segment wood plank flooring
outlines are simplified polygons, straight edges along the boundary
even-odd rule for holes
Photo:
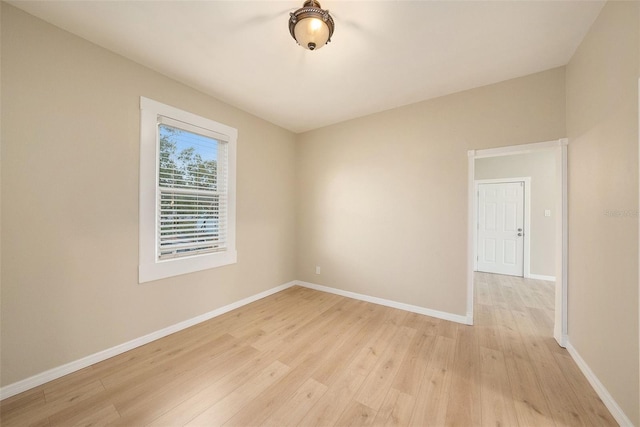
[[[558,346],[552,338],[554,296],[552,283],[477,272],[476,278],[475,326],[471,327],[304,288],[294,287],[185,330],[2,401],[0,405],[0,423],[3,427],[18,426],[335,426],[612,426],[617,424],[566,351]]]

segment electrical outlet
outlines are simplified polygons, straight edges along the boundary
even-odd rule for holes
[[[321,268],[320,266],[316,266],[315,270],[315,274],[319,275],[321,272]]]

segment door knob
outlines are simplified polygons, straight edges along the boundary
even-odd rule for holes
[[[517,235],[518,236],[522,236],[522,233],[519,232]]]
[[[521,232],[522,230],[522,228],[518,228],[518,230],[516,231]]]

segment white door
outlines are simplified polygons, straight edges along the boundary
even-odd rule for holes
[[[478,271],[518,276],[523,277],[524,231],[524,182],[512,182],[508,183],[478,184],[478,226],[477,267]]]

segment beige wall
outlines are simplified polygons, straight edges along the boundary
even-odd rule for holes
[[[569,140],[569,310],[569,340],[635,425],[640,425],[638,301],[638,148],[639,2],[608,2],[567,67],[567,128]]]
[[[182,321],[294,279],[294,187],[295,135],[60,30],[2,3],[2,278],[1,385],[6,385]],[[237,219],[238,264],[139,285],[137,281],[138,245],[139,97],[143,95],[238,128]]]
[[[556,204],[556,191],[555,150],[549,150],[524,154],[475,159],[475,180],[523,177],[531,177],[530,212],[531,217],[530,232],[530,273],[536,275],[555,276],[555,248],[556,222],[555,217],[557,213]],[[545,209],[551,210],[551,217],[544,217]]]
[[[297,150],[298,257],[297,276],[301,280],[459,315],[466,315],[467,193],[467,150],[487,148],[558,139],[565,135],[564,69],[560,68],[388,111],[313,131],[300,135]],[[315,265],[321,266],[321,275],[315,275]]]

